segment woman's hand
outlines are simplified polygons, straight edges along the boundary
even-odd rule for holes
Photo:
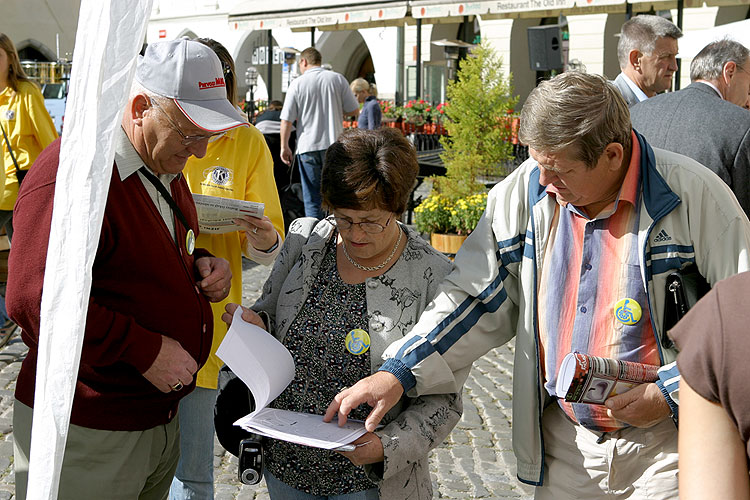
[[[231,326],[234,314],[238,307],[242,309],[242,319],[247,322],[255,325],[265,330],[268,330],[262,319],[256,312],[250,309],[234,303],[228,303],[225,307],[226,312],[222,314],[222,320],[229,326]]]
[[[269,217],[257,218],[249,216],[245,216],[241,218],[233,219],[236,224],[242,226],[246,232],[247,238],[251,245],[256,249],[260,251],[267,251],[277,243],[278,235]]]
[[[353,464],[358,466],[381,462],[384,460],[384,452],[382,442],[375,433],[369,432],[364,435],[351,444],[358,445],[354,451],[346,452],[337,452],[350,460]]]

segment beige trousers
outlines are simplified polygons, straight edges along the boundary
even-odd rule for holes
[[[58,500],[77,500],[96,499],[119,500],[166,500],[179,458],[179,418],[174,418],[172,422],[143,431],[106,431],[70,425],[59,486]],[[32,416],[32,409],[15,399],[13,419],[14,461],[16,489],[16,500],[26,500]]]
[[[650,428],[643,429],[631,427],[607,434],[602,443],[597,443],[600,435],[572,422],[557,404],[552,404],[545,411],[543,417],[543,432],[545,451],[545,473],[543,486],[535,488],[535,500],[624,499],[648,499],[669,500],[678,498],[677,461],[677,430],[673,422],[668,419]]]

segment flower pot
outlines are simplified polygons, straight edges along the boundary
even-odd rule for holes
[[[446,254],[456,254],[459,249],[467,237],[466,235],[451,234],[431,233],[430,238],[431,245],[437,250]]]
[[[399,128],[400,130],[400,123],[395,118],[391,118],[383,117],[382,120],[382,125],[389,128]]]

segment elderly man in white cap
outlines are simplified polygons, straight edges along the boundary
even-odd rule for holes
[[[138,62],[136,77],[116,141],[115,160],[93,273],[86,328],[59,488],[59,499],[166,499],[179,457],[179,426],[176,417],[179,400],[194,388],[194,375],[210,353],[213,328],[210,303],[227,297],[231,275],[227,262],[194,247],[198,224],[191,195],[181,172],[191,154],[202,158],[211,137],[247,123],[227,100],[221,64],[211,48],[189,40],[152,43]],[[9,313],[23,327],[23,340],[30,348],[18,377],[14,410],[14,437],[16,498],[25,499],[36,371],[40,305],[60,146],[58,139],[39,156],[36,167],[27,175],[16,206],[18,248],[25,250],[13,255],[13,274],[9,278],[7,300]]]

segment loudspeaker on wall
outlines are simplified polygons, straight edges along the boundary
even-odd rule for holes
[[[530,66],[533,71],[545,71],[563,69],[562,39],[560,25],[544,25],[546,26],[531,27],[527,28]]]

